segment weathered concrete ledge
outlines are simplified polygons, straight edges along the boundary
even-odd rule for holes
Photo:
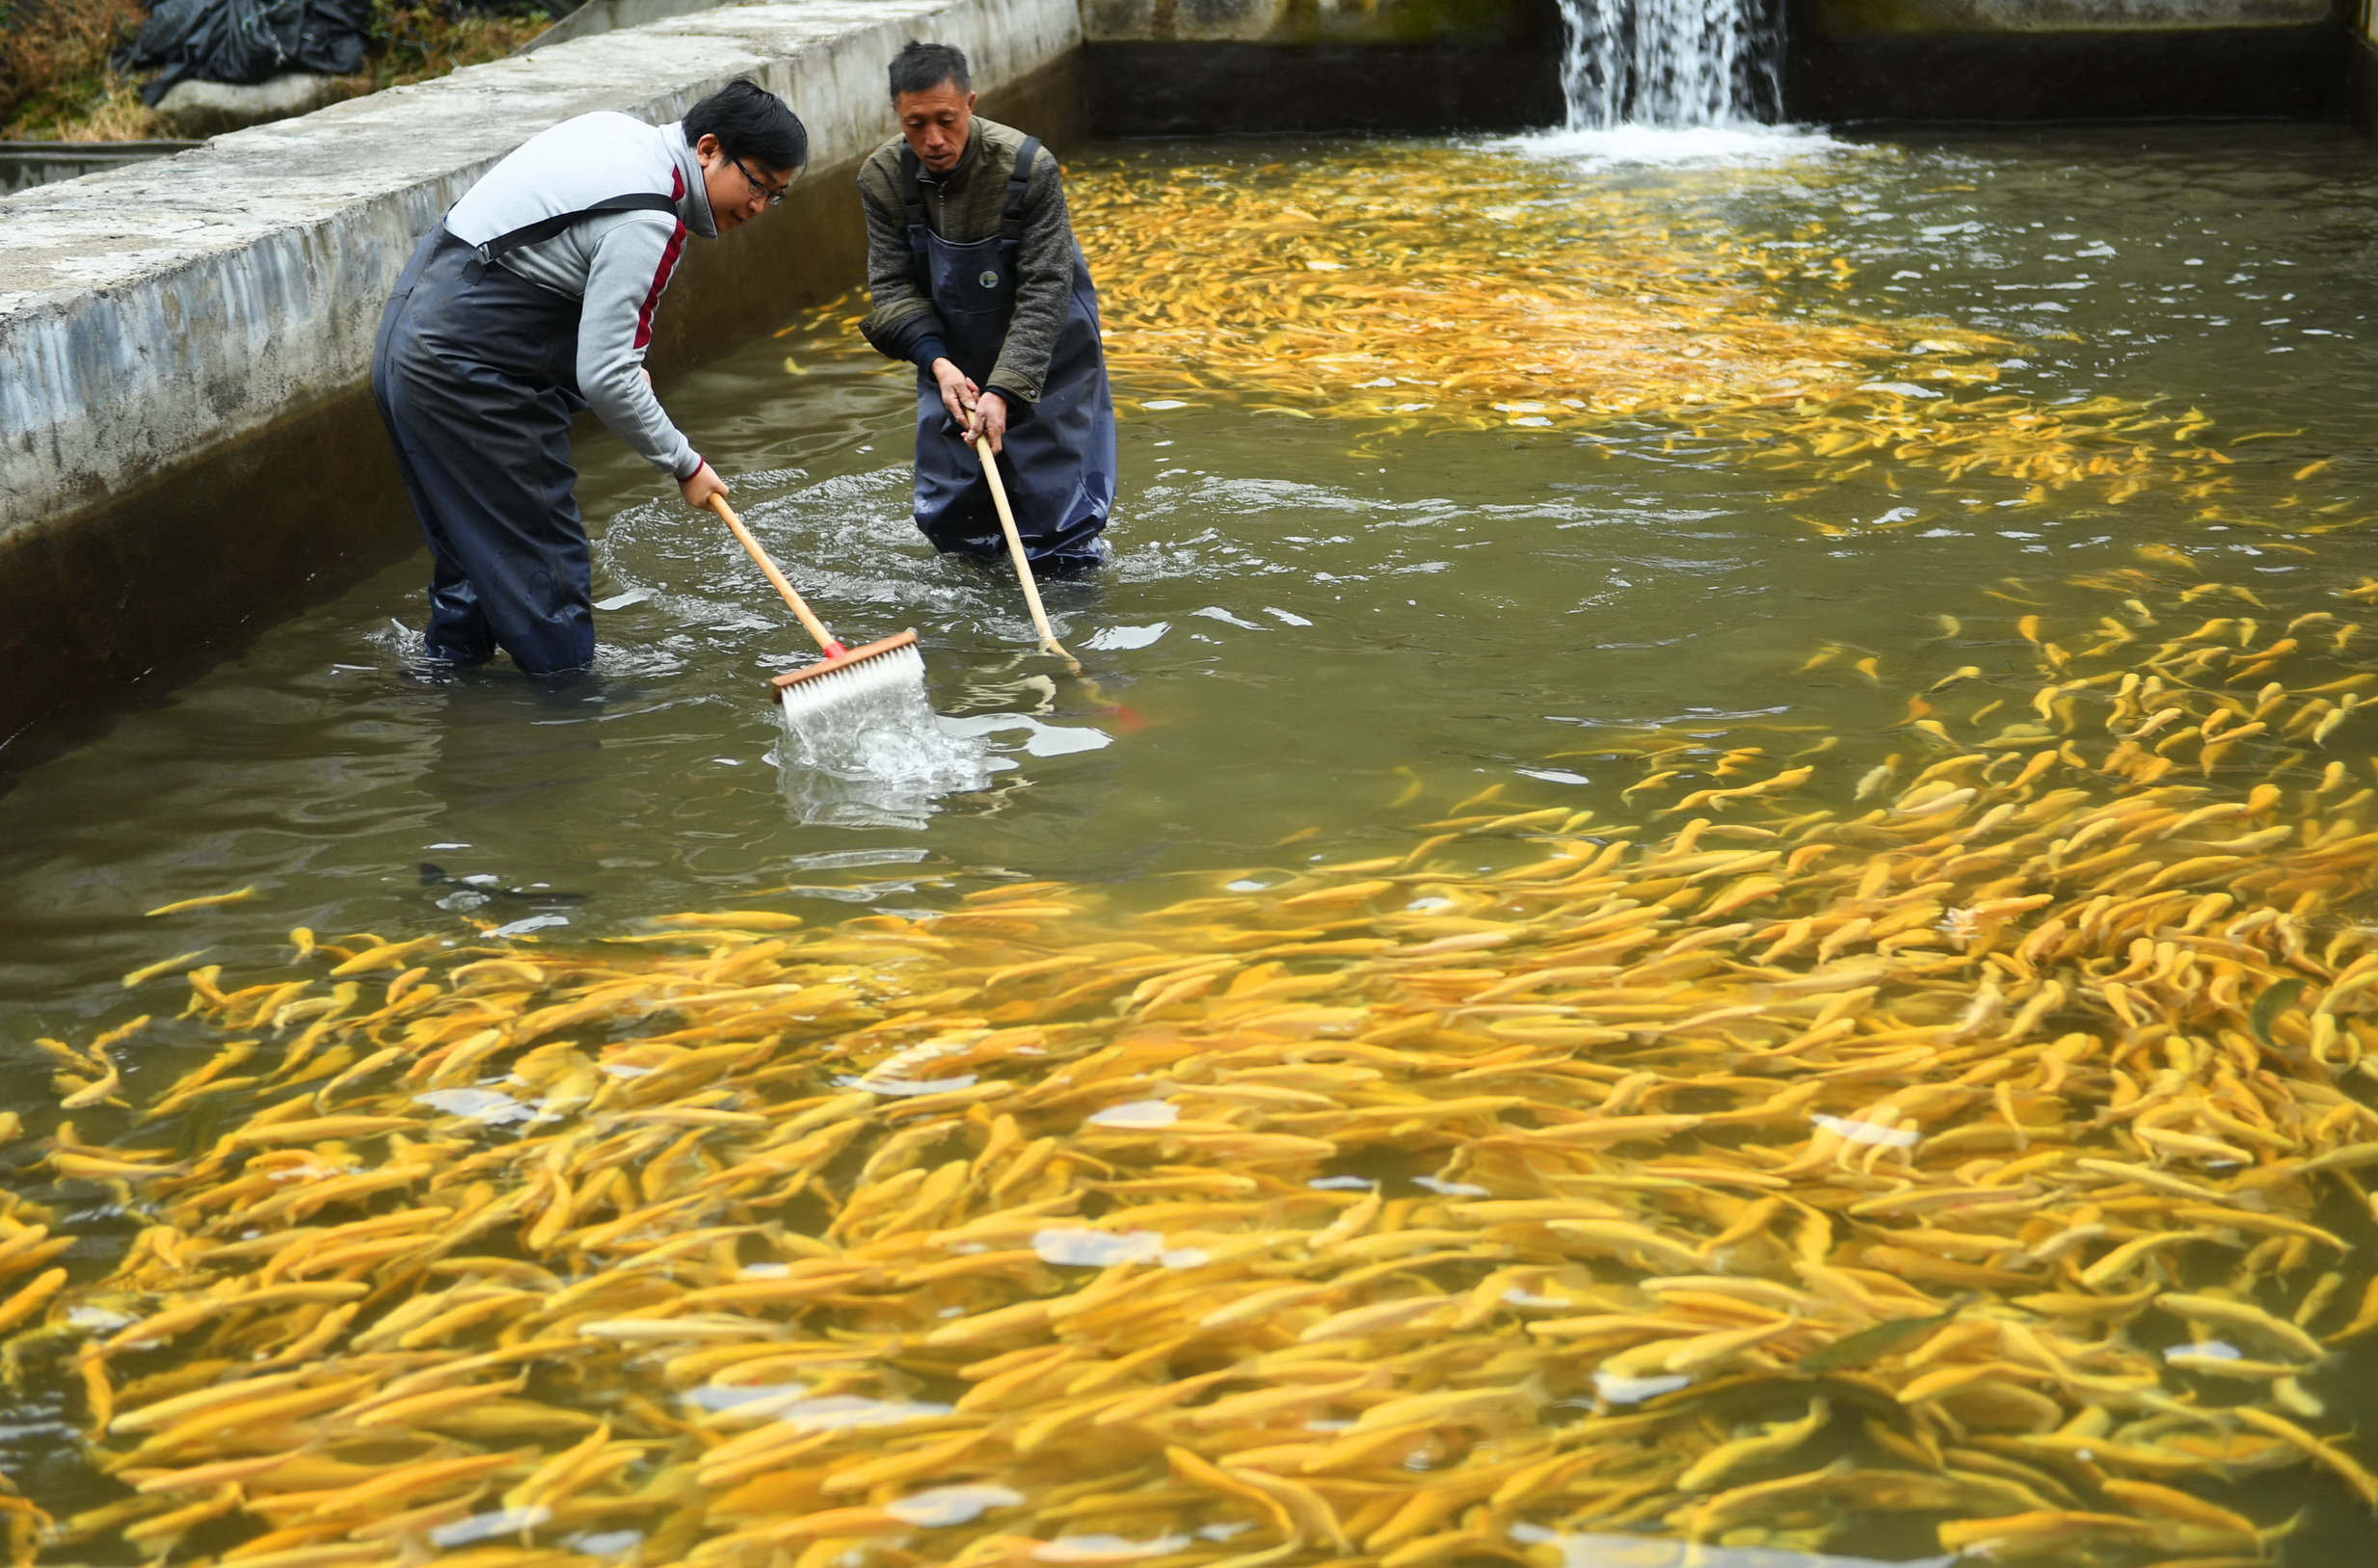
[[[863,240],[849,172],[892,128],[882,88],[884,64],[908,37],[941,38],[967,49],[991,106],[1062,143],[1078,129],[1079,87],[1070,74],[1080,23],[1073,0],[771,0],[601,35],[234,134],[179,156],[0,198],[0,747],[40,719],[126,688],[147,673],[181,671],[243,624],[269,620],[411,540],[401,494],[364,387],[381,306],[416,239],[492,163],[538,130],[576,114],[610,108],[662,122],[735,75],[749,74],[793,102],[812,133],[812,171],[783,209],[718,243],[694,246],[663,311],[654,363],[665,374],[695,333],[717,349],[859,278]]]
[[[191,149],[200,145],[192,140],[107,143],[0,142],[0,195],[83,176]]]
[[[515,52],[523,53],[607,32],[648,25],[661,20],[716,7],[722,0],[586,0]]]

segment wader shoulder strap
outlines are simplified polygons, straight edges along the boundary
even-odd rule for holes
[[[900,189],[906,212],[907,223],[911,230],[924,228],[927,225],[921,186],[921,160],[912,148],[903,144],[899,152]]]
[[[1038,137],[1027,137],[1019,151],[1005,186],[1000,236],[1004,241],[1020,241],[1026,217],[1025,210],[1032,166],[1043,146]],[[921,162],[912,148],[903,145],[900,151],[900,185],[908,224],[912,229],[927,226],[921,185]]]
[[[473,248],[474,258],[484,267],[511,252],[553,238],[574,224],[591,216],[616,212],[651,210],[677,215],[676,199],[654,192],[637,192],[605,199],[579,210],[551,216],[497,236]]]
[[[1020,241],[1026,218],[1025,210],[1031,171],[1043,145],[1037,136],[1028,136],[1019,150],[1007,180],[1001,227],[1001,239],[1010,242]]]

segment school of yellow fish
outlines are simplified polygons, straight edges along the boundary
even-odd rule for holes
[[[1941,323],[1863,320],[1830,303],[1854,271],[1810,222],[1786,244],[1763,243],[1691,208],[1696,176],[1676,172],[1670,199],[1579,178],[1562,163],[1432,144],[1384,144],[1296,161],[1103,159],[1067,170],[1070,209],[1098,283],[1109,362],[1135,403],[1218,404],[1363,420],[1383,434],[1489,428],[1576,430],[1643,419],[1747,444],[1742,461],[1830,483],[1862,472],[1891,488],[1986,475],[2025,485],[2036,501],[2066,492],[2120,503],[2153,486],[2221,518],[2240,463],[2212,439],[2205,415],[2105,396],[2057,406],[1989,388],[2017,344]],[[1760,174],[1732,169],[1698,180],[1732,193]],[[1795,164],[1767,177],[1824,184],[1824,168]]]
[[[2209,1498],[2202,1484],[2291,1472],[2278,1498],[2378,1505],[2375,1450],[2326,1405],[2320,1369],[2378,1323],[2368,1176],[2378,1164],[2378,928],[2348,917],[2378,871],[2378,796],[2350,729],[2378,675],[2344,672],[2378,581],[2282,622],[2251,591],[2157,570],[2100,579],[2102,621],[1948,628],[1889,758],[1861,776],[1649,731],[1606,748],[1639,760],[1632,823],[1464,802],[1404,851],[1128,914],[1060,883],[995,886],[929,918],[870,915],[824,928],[757,910],[676,916],[588,944],[295,932],[293,969],[251,983],[195,969],[187,1013],[49,1043],[61,1108],[40,1157],[65,1193],[112,1194],[140,1230],[103,1277],[70,1277],[71,1225],[18,1194],[0,1217],[0,1315],[9,1378],[62,1386],[118,1499],[65,1519],[0,1496],[15,1548],[233,1567],[905,1568],[913,1563],[1397,1568],[1492,1560],[1562,1568],[1598,1535],[1856,1552],[1878,1528],[2006,1563],[2246,1564],[2273,1559],[2294,1505]]]
[[[2147,492],[2189,502],[2194,519],[2253,527],[2319,534],[2374,520],[2352,492],[2308,485],[2336,466],[2276,431],[2215,437],[2209,415],[2105,394],[2058,404],[1991,389],[2018,343],[1944,322],[1869,320],[1834,303],[1857,271],[1810,221],[1785,242],[1762,242],[1694,207],[1694,175],[1676,173],[1670,199],[1580,179],[1563,164],[1433,143],[1380,142],[1318,160],[1179,162],[1175,154],[1086,157],[1066,167],[1069,213],[1099,289],[1104,347],[1124,414],[1222,406],[1281,416],[1355,422],[1366,450],[1397,450],[1396,438],[1451,431],[1573,432],[1666,425],[1665,440],[1789,476],[1788,505],[1846,480],[1957,496],[1985,477],[2013,485],[2024,502],[2123,503]],[[873,360],[856,330],[867,306],[857,294],[824,306],[796,328],[805,356]],[[1756,171],[1702,175],[1709,191],[1737,191]],[[1775,177],[1824,185],[1826,171],[1794,164]]]

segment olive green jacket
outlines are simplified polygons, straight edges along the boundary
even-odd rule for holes
[[[1027,405],[1041,397],[1056,340],[1069,309],[1076,251],[1055,157],[1044,148],[1030,170],[1020,248],[1016,306],[1001,354],[985,386]],[[908,238],[905,203],[900,191],[900,138],[895,137],[868,158],[858,176],[868,232],[868,278],[873,308],[860,329],[870,344],[893,359],[919,360],[919,351],[940,335],[941,325]],[[1006,183],[1027,134],[976,115],[959,163],[945,176],[922,170],[920,184],[928,227],[944,240],[962,245],[992,237],[1000,230]]]

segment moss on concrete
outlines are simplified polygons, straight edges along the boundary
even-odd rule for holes
[[[1495,43],[1509,40],[1521,29],[1526,9],[1521,0],[1083,0],[1084,36],[1092,41],[1262,42],[1291,46],[1325,43]]]
[[[1830,33],[1936,34],[2059,34],[2103,32],[2182,32],[2220,28],[2318,25],[2330,19],[2332,0],[1822,0],[1817,9],[1824,30]]]

